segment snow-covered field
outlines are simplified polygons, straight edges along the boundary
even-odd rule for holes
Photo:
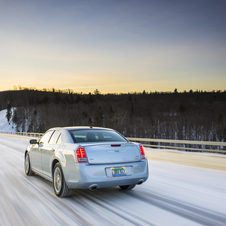
[[[23,163],[24,152],[29,140],[18,139],[0,136],[0,226],[11,225],[170,225],[174,226],[195,225],[210,225],[215,226],[222,225],[226,225],[226,171],[207,169],[160,161],[149,160],[150,177],[144,184],[137,186],[131,191],[122,191],[117,187],[102,189],[98,189],[94,191],[84,190],[73,190],[71,197],[61,199],[56,197],[53,191],[52,184],[38,176],[33,176],[29,177],[24,174]]]
[[[8,122],[6,116],[7,110],[4,110],[0,111],[0,131],[15,131],[15,125],[14,127],[11,121],[10,124]]]

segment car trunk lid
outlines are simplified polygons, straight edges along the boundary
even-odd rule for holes
[[[89,144],[83,145],[84,148],[87,155],[88,160],[89,164],[101,164],[118,163],[122,163],[140,161],[141,157],[139,147],[138,145],[131,143],[99,143],[97,144]]]

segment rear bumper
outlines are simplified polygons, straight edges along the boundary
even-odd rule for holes
[[[130,163],[110,164],[91,165],[84,163],[76,164],[76,168],[69,171],[71,172],[65,172],[65,179],[67,184],[69,188],[84,189],[88,189],[92,186],[99,188],[111,187],[116,186],[122,186],[127,185],[138,184],[146,181],[148,177],[148,167],[147,160],[141,160],[143,161]],[[132,174],[128,175],[113,177],[109,177],[109,174],[107,174],[107,170],[111,167],[132,167]]]

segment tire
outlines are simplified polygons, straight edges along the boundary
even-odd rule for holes
[[[70,196],[72,189],[69,189],[66,183],[64,178],[63,171],[62,171],[60,163],[59,162],[55,164],[53,172],[53,187],[55,194],[59,197],[65,197]]]
[[[29,176],[35,175],[34,174],[34,173],[31,169],[30,160],[29,155],[30,154],[26,153],[24,163],[25,174]]]
[[[137,185],[127,185],[125,186],[118,186],[123,190],[131,190]]]

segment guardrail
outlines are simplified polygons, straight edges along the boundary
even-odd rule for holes
[[[137,142],[142,143],[143,146],[150,147],[159,148],[170,149],[187,150],[192,151],[207,152],[222,153],[226,153],[226,150],[220,150],[219,148],[221,148],[226,147],[226,142],[219,142],[205,141],[201,141],[181,140],[175,140],[161,139],[141,138],[137,138],[127,137],[128,140]],[[197,148],[190,147],[186,147],[186,145],[198,145],[205,146],[205,147]],[[216,147],[217,145],[218,149],[207,149],[205,148],[207,146],[212,146]],[[160,143],[170,144],[174,144],[174,146],[172,146],[160,145]],[[175,144],[180,144],[183,146],[175,146]],[[149,143],[158,143],[158,145],[152,144]]]
[[[148,147],[170,149],[186,150],[190,151],[201,152],[207,152],[222,153],[226,153],[226,150],[220,150],[220,148],[226,147],[226,142],[222,142],[202,141],[180,140],[157,139],[149,138],[141,138],[127,137],[127,139],[131,141],[135,141],[141,143],[143,146]],[[24,136],[36,137],[40,138],[41,137],[43,133],[39,133],[19,132],[14,132],[0,131],[0,133],[4,134],[8,134]],[[199,148],[191,147],[186,147],[186,145],[200,145],[203,147]],[[207,146],[213,147],[218,147],[218,149],[208,149],[204,148]],[[170,146],[166,145],[159,145],[163,143],[164,144],[170,144]],[[178,144],[183,146],[175,146],[175,144]],[[152,143],[159,143],[157,144],[150,144]]]
[[[0,131],[0,133],[5,134],[10,134],[15,135],[26,136],[35,137],[39,137],[39,138],[44,134],[42,133],[36,133],[22,132],[14,132],[4,131]]]

